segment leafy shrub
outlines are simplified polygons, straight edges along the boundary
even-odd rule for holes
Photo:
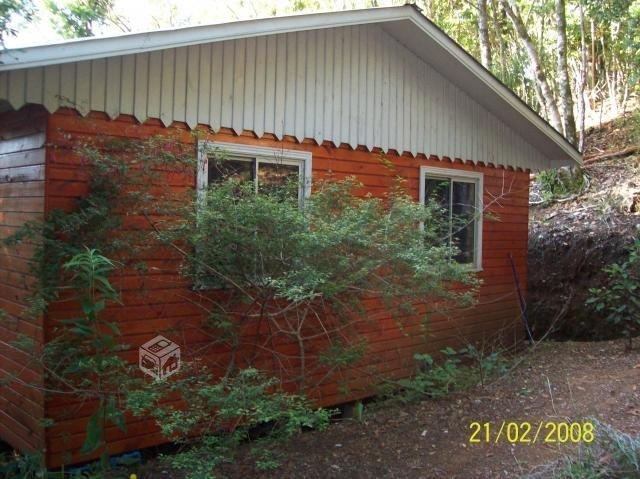
[[[640,326],[640,238],[637,238],[629,250],[628,258],[624,262],[611,264],[604,269],[608,277],[608,283],[604,288],[590,288],[590,297],[585,302],[597,312],[606,314],[606,320],[617,327],[621,327],[624,334],[628,341],[627,348],[632,348],[632,337],[638,333]]]
[[[122,348],[115,339],[121,334],[115,324],[101,319],[100,314],[109,302],[119,302],[119,295],[108,280],[109,275],[115,267],[114,263],[94,250],[86,249],[63,264],[64,278],[60,282],[74,293],[81,306],[82,316],[65,320],[53,329],[52,336],[41,352],[48,387],[52,390],[76,394],[80,399],[97,401],[98,405],[90,417],[86,430],[86,437],[80,452],[87,454],[101,449],[101,470],[109,468],[104,429],[109,422],[124,430],[124,413],[118,405],[117,397],[122,391],[122,378],[130,366],[116,355]],[[45,478],[65,477],[64,474],[49,473],[44,466],[40,454],[26,454],[0,467],[0,472],[4,472],[4,477]]]
[[[505,357],[500,350],[486,351],[471,344],[459,350],[459,353],[472,360],[472,366],[475,370],[481,386],[484,387],[486,380],[492,377],[497,377],[505,375],[509,368],[509,361]]]
[[[508,369],[508,360],[498,351],[493,351],[489,353],[479,350],[473,345],[469,345],[457,351],[450,347],[441,350],[444,360],[438,364],[430,354],[417,354],[413,357],[419,362],[419,372],[411,378],[399,382],[403,390],[400,398],[405,401],[413,401],[429,397],[435,398],[444,396],[454,391],[469,388],[479,383],[483,386],[488,378],[504,375]]]
[[[320,182],[301,209],[296,198],[287,200],[275,190],[256,195],[253,185],[231,178],[213,185],[193,204],[189,204],[180,222],[158,230],[158,238],[179,250],[184,258],[183,272],[206,297],[210,289],[223,290],[214,301],[202,301],[209,313],[212,343],[235,351],[247,336],[244,332],[257,324],[264,324],[266,333],[250,345],[271,356],[271,362],[285,369],[281,374],[297,378],[300,389],[307,388],[306,378],[321,370],[348,368],[366,352],[366,345],[355,326],[363,317],[365,298],[378,297],[401,326],[403,319],[415,317],[415,305],[427,301],[442,309],[471,303],[478,279],[467,267],[450,260],[456,253],[440,236],[441,224],[436,206],[419,205],[398,187],[390,192],[387,198],[357,197],[353,191],[360,185],[353,180]],[[274,338],[280,343],[284,339],[297,346],[300,361],[293,367],[290,353],[283,355],[271,345]],[[317,346],[322,339],[322,349],[309,351],[308,344]],[[453,282],[467,287],[454,290],[449,286]]]
[[[566,198],[575,195],[581,194],[586,188],[588,184],[586,173],[581,168],[561,168],[542,171],[536,175],[536,180],[540,187],[542,197],[544,201],[549,201]]]
[[[405,397],[409,400],[417,399],[424,396],[435,397],[440,397],[448,394],[454,390],[461,389],[466,381],[462,381],[466,375],[464,370],[460,366],[460,360],[457,356],[456,352],[449,347],[441,351],[444,355],[445,359],[443,363],[437,364],[431,355],[427,354],[417,354],[413,357],[420,363],[420,372],[409,380],[402,381],[401,383],[406,389]]]
[[[46,468],[43,463],[43,455],[28,453],[21,455],[10,455],[3,452],[0,456],[0,476],[6,479],[53,479],[53,476],[49,475]]]
[[[277,381],[252,368],[240,370],[234,375],[217,380],[203,370],[167,384],[149,383],[146,388],[132,392],[128,398],[129,408],[137,415],[152,414],[165,435],[186,446],[180,452],[165,458],[174,468],[185,471],[190,478],[212,478],[216,468],[232,460],[240,444],[249,440],[256,468],[262,470],[276,468],[280,462],[273,447],[277,442],[290,439],[304,428],[314,428],[321,429],[327,426],[332,412],[325,409],[312,409],[303,397],[282,392],[277,389]],[[169,406],[162,402],[165,393],[178,393],[184,404],[180,407]]]
[[[140,233],[118,231],[122,224],[122,210],[131,214],[160,213],[166,200],[163,195],[150,202],[150,191],[157,172],[168,167],[181,170],[192,165],[191,154],[184,156],[176,146],[176,142],[166,138],[152,138],[142,142],[105,141],[94,147],[84,147],[74,152],[89,174],[88,191],[70,211],[53,209],[44,221],[31,221],[24,224],[16,233],[1,242],[9,247],[29,242],[35,247],[31,267],[36,283],[28,298],[29,308],[23,313],[26,318],[36,317],[44,312],[49,304],[64,294],[81,303],[80,316],[56,322],[52,335],[39,351],[31,338],[22,334],[13,342],[14,346],[27,352],[43,367],[49,393],[63,393],[99,403],[88,421],[86,440],[82,447],[83,454],[103,449],[103,464],[106,468],[105,425],[110,422],[124,429],[124,416],[117,399],[126,387],[130,366],[117,355],[126,346],[118,344],[120,333],[115,323],[102,321],[100,315],[109,302],[119,302],[119,296],[109,282],[110,273],[125,262],[136,261],[135,254],[147,246]],[[102,254],[124,258],[122,264],[113,262]],[[11,321],[10,317],[0,313],[0,320]]]
[[[123,378],[127,377],[131,366],[117,355],[125,348],[119,342],[120,331],[115,323],[101,319],[101,314],[109,302],[119,302],[119,295],[109,281],[109,275],[117,265],[91,248],[81,253],[77,254],[63,265],[65,279],[63,283],[75,293],[83,314],[79,317],[63,320],[53,330],[52,336],[43,349],[42,361],[45,366],[48,384],[52,389],[74,394],[84,399],[97,401],[98,405],[89,419],[86,432],[86,439],[80,451],[85,454],[101,449],[103,466],[108,467],[108,457],[105,445],[105,429],[108,422],[125,431],[124,414],[118,403],[118,396],[124,392]]]

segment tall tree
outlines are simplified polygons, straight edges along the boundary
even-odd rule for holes
[[[578,69],[578,74],[576,80],[576,89],[578,104],[577,106],[578,120],[577,126],[578,130],[578,148],[581,153],[584,149],[586,107],[585,92],[587,81],[587,55],[586,34],[584,8],[581,2],[579,8],[580,36],[580,61]]]
[[[573,109],[573,103],[571,87],[571,83],[569,75],[567,57],[567,40],[566,23],[565,0],[555,0],[556,32],[558,89],[564,136],[572,143],[576,144],[576,127]]]
[[[527,53],[539,90],[541,97],[541,102],[545,106],[551,125],[559,132],[563,132],[561,117],[552,91],[543,68],[538,51],[528,32],[515,0],[500,0],[502,7],[511,21],[518,36]]]
[[[502,12],[499,7],[498,0],[491,0],[492,22],[497,43],[498,43],[498,50],[500,65],[500,79],[504,82],[506,79],[507,69],[506,62],[507,64],[506,52],[507,48],[505,42],[505,36],[503,33],[503,23],[501,18]]]
[[[113,7],[113,0],[73,0],[63,5],[53,0],[46,0],[45,5],[52,15],[52,23],[57,32],[65,38],[78,38],[95,36],[94,28],[99,25],[103,25],[109,22]]]
[[[7,36],[13,36],[17,33],[14,27],[11,26],[12,21],[17,17],[21,17],[27,21],[32,19],[34,12],[31,0],[0,0],[0,48],[4,48],[4,42]]]
[[[477,0],[478,18],[478,35],[481,57],[481,62],[484,67],[490,71],[492,70],[492,61],[491,48],[489,34],[488,21],[487,0]]]

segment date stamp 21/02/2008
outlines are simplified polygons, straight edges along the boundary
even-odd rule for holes
[[[501,442],[512,444],[530,445],[539,443],[544,444],[565,444],[592,443],[595,439],[595,424],[589,421],[581,422],[561,422],[549,421],[529,422],[503,421],[499,424],[488,422],[471,422],[469,426],[470,431],[469,438],[469,444],[497,444]]]

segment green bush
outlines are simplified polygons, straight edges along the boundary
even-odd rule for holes
[[[109,281],[109,276],[117,265],[94,249],[85,249],[83,253],[78,253],[63,265],[63,285],[75,293],[75,298],[80,304],[82,314],[75,318],[63,320],[54,327],[52,336],[44,346],[42,358],[49,388],[67,393],[74,393],[77,397],[98,402],[97,407],[90,416],[86,430],[86,437],[80,453],[88,454],[98,450],[102,455],[102,466],[108,469],[108,454],[106,448],[105,430],[109,422],[126,431],[123,411],[118,398],[126,392],[124,378],[129,377],[131,366],[117,354],[127,348],[119,343],[120,330],[114,322],[102,320],[101,314],[109,303],[120,303],[120,297]]]
[[[509,366],[509,361],[505,357],[500,350],[485,351],[483,348],[479,348],[472,344],[470,344],[457,352],[471,360],[471,365],[477,373],[477,377],[481,386],[484,387],[486,379],[502,376],[508,372]]]
[[[608,322],[617,327],[621,327],[624,334],[628,341],[627,348],[632,348],[632,339],[640,330],[640,238],[637,238],[629,250],[628,258],[624,262],[611,264],[604,269],[608,277],[608,283],[604,288],[590,288],[590,296],[585,303],[599,313],[604,313]]]
[[[187,477],[197,479],[212,478],[216,468],[227,462],[232,462],[239,446],[246,442],[250,444],[250,452],[255,461],[255,467],[260,470],[271,469],[279,465],[279,458],[274,448],[277,443],[290,439],[304,428],[322,429],[327,426],[332,412],[325,409],[313,409],[303,397],[286,393],[278,389],[276,380],[253,368],[239,370],[236,374],[217,380],[202,369],[170,383],[148,383],[146,387],[129,393],[128,406],[137,415],[153,415],[165,436],[183,445],[182,451],[164,458],[171,466],[187,473]],[[162,401],[166,393],[178,394],[184,403],[179,407],[168,405]]]
[[[420,363],[420,372],[409,380],[402,381],[401,383],[405,388],[405,398],[409,400],[414,400],[425,396],[432,397],[440,397],[448,394],[454,390],[461,389],[465,386],[468,378],[466,374],[467,371],[460,367],[460,360],[457,356],[456,352],[449,347],[441,351],[445,357],[444,362],[437,364],[431,355],[427,354],[417,354],[413,357]]]
[[[469,268],[450,260],[456,253],[439,234],[442,228],[436,206],[421,206],[400,189],[392,190],[387,198],[357,197],[352,191],[360,185],[352,180],[320,182],[301,209],[297,199],[289,199],[275,191],[256,195],[252,185],[229,179],[211,186],[196,204],[188,205],[182,221],[158,232],[158,239],[180,249],[184,257],[184,273],[206,297],[208,289],[223,290],[215,302],[203,301],[208,310],[213,343],[237,350],[247,324],[267,324],[268,332],[258,338],[260,349],[275,357],[275,364],[291,363],[289,357],[270,347],[271,339],[286,339],[297,346],[297,371],[288,370],[284,374],[296,377],[301,388],[307,388],[306,378],[325,367],[334,370],[349,367],[366,353],[366,343],[354,326],[366,315],[363,300],[378,296],[401,327],[405,318],[416,317],[415,304],[428,301],[442,309],[471,303],[478,280]],[[323,350],[307,351],[307,344],[324,340]],[[452,282],[466,287],[454,291],[449,286]]]
[[[504,375],[508,369],[509,361],[498,351],[486,352],[477,348],[473,345],[469,345],[457,351],[450,347],[441,350],[443,361],[437,362],[430,354],[417,354],[413,357],[418,363],[419,372],[410,378],[399,382],[402,390],[398,397],[403,401],[411,402],[428,397],[436,398],[447,395],[454,391],[466,389],[477,384],[484,385],[487,379]]]
[[[542,171],[537,174],[536,179],[540,187],[541,194],[544,201],[549,201],[566,198],[575,195],[579,195],[585,190],[588,185],[586,173],[580,168],[561,168]]]
[[[0,453],[0,476],[6,479],[53,479],[54,476],[49,475],[46,468],[43,463],[43,458],[42,454],[32,454],[28,453],[23,455],[10,455],[6,453]]]

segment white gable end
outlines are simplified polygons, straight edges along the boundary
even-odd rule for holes
[[[417,154],[434,155],[522,168],[545,169],[552,166],[552,161],[431,66],[400,43],[379,25],[369,24],[243,38],[140,53],[21,69],[0,71],[0,99],[6,99],[15,110],[27,103],[43,104],[51,113],[61,106],[74,107],[82,114],[92,111],[103,111],[113,118],[121,114],[132,115],[142,123],[148,118],[159,118],[165,125],[184,121],[192,128],[198,124],[209,125],[215,132],[225,126],[239,133],[248,129],[260,137],[265,133],[294,136],[300,141],[306,138],[342,144]]]

